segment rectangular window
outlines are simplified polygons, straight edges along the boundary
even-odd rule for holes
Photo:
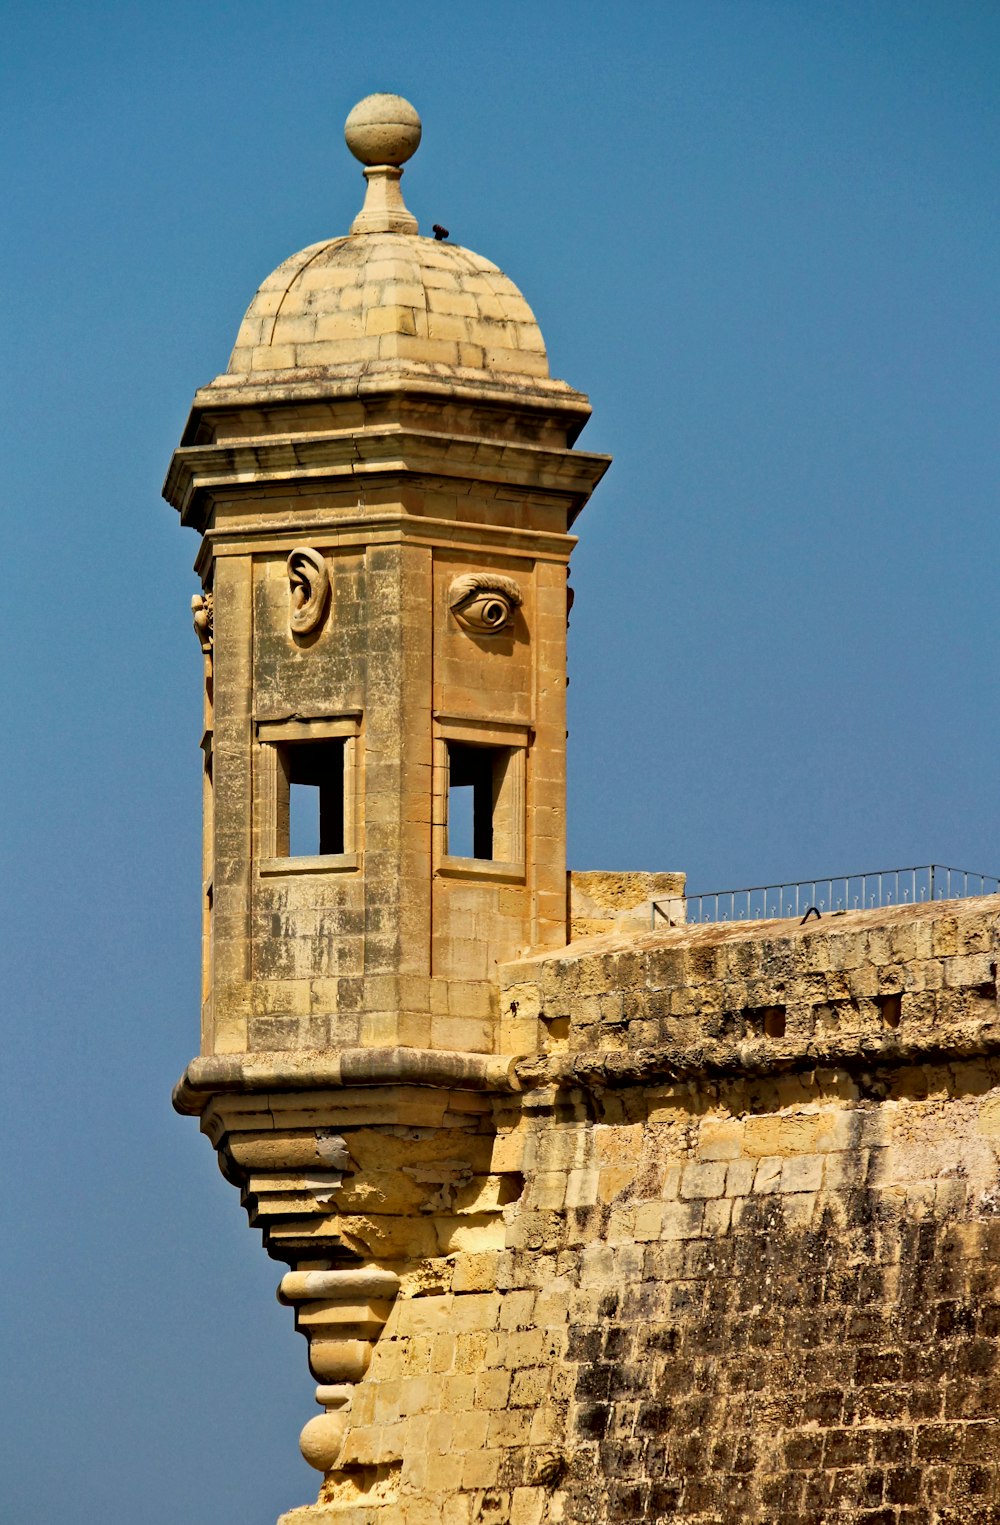
[[[355,710],[339,716],[259,716],[255,722],[258,745],[254,767],[254,852],[261,875],[354,872],[361,866],[358,854],[358,785],[361,713]]]
[[[492,860],[494,856],[493,845],[493,816],[497,765],[504,749],[450,742],[448,749],[449,760],[448,823],[447,851],[450,855]]]
[[[276,855],[280,857],[304,857],[337,855],[345,853],[345,740],[340,738],[285,742],[278,747],[279,791],[277,815]]]
[[[447,741],[448,773],[446,852],[449,856],[498,862],[522,862],[524,853],[524,752],[521,748]]]

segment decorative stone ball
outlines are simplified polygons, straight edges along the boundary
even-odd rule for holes
[[[414,154],[421,140],[421,120],[414,107],[402,97],[393,94],[377,93],[366,97],[351,110],[345,124],[345,138],[350,151],[364,166],[386,165],[400,166]]]
[[[347,1410],[321,1413],[307,1422],[300,1435],[300,1449],[305,1460],[318,1471],[327,1472],[333,1467],[341,1448],[347,1425]]]

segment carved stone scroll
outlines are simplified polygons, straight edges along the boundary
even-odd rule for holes
[[[292,550],[287,559],[287,568],[290,587],[290,627],[294,635],[301,636],[309,634],[316,630],[323,620],[330,594],[330,578],[326,562],[321,553],[311,548],[300,546]]]

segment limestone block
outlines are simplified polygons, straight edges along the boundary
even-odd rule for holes
[[[743,1148],[747,1155],[758,1156],[791,1155],[813,1151],[816,1147],[816,1142],[820,1127],[820,1119],[816,1113],[796,1116],[752,1117],[747,1119],[744,1128]]]
[[[785,1159],[781,1174],[781,1192],[815,1192],[819,1190],[823,1175],[823,1158],[819,1155],[798,1155]]]
[[[684,875],[673,873],[617,873],[574,870],[569,876],[570,916],[574,937],[584,937],[616,929],[649,930],[652,919],[651,903],[654,899],[665,902],[670,922],[676,925],[684,922]]]
[[[742,1151],[744,1126],[741,1120],[733,1118],[705,1118],[700,1125],[698,1144],[698,1157],[700,1161],[733,1160],[739,1158]]]
[[[680,1184],[680,1195],[682,1199],[700,1199],[718,1197],[724,1194],[727,1167],[723,1161],[715,1162],[691,1164],[684,1167]]]

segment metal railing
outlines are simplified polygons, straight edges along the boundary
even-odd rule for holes
[[[933,864],[919,867],[822,878],[792,883],[689,895],[686,900],[686,921],[690,924],[802,917],[811,911],[826,913],[1000,893],[1000,877]],[[652,923],[655,928],[658,917],[667,920],[667,901],[652,901]]]

